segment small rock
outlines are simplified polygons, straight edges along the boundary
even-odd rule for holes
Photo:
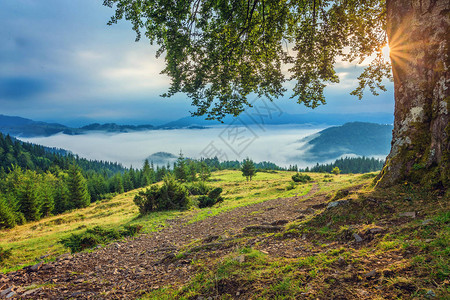
[[[42,256],[38,258],[40,259],[43,259],[49,256],[49,254],[45,255]]]
[[[427,219],[423,221],[422,220],[422,225],[426,226],[424,225],[430,225],[428,224],[432,223],[432,219]]]
[[[114,242],[113,247],[117,249],[121,247],[119,243],[115,243]]]
[[[55,267],[51,264],[46,264],[41,267],[42,270],[47,270],[52,269]]]
[[[371,270],[371,271],[363,275],[367,278],[373,277],[377,275],[377,271],[375,270]]]
[[[359,289],[357,290],[360,295],[363,296],[367,296],[370,294],[368,292],[362,289]]]
[[[75,297],[79,296],[83,294],[83,292],[79,291],[77,292],[72,293],[70,297]]]
[[[343,266],[343,265],[347,264],[346,263],[345,259],[341,256],[340,256],[337,261],[339,265]]]
[[[425,293],[425,297],[429,299],[429,298],[433,298],[437,296],[436,295],[433,290],[428,290],[426,294]]]
[[[241,263],[245,262],[245,256],[243,255],[241,255],[235,258],[235,259],[237,262]]]
[[[376,227],[369,229],[369,232],[373,234],[380,233],[384,231],[384,229],[380,227]]]
[[[70,259],[74,257],[68,253],[64,253],[66,254],[63,254],[59,256],[58,256],[56,260],[58,261],[68,259]]]
[[[287,220],[278,220],[273,222],[269,225],[275,226],[278,226],[287,224],[289,221]]]
[[[21,295],[21,297],[25,297],[35,293],[41,290],[43,288],[36,288],[34,289],[28,290],[28,291]]]
[[[327,209],[329,209],[342,205],[346,204],[349,202],[346,200],[339,200],[341,201],[337,201],[329,202],[327,206]]]
[[[42,266],[43,264],[43,262],[40,262],[36,264],[31,267],[30,270],[34,272],[38,271]]]
[[[357,242],[358,243],[363,241],[363,240],[357,233],[353,233],[353,237],[355,238],[355,242]]]
[[[6,299],[12,298],[13,297],[17,295],[16,292],[12,291],[7,295],[6,294]]]
[[[16,286],[12,285],[10,287],[0,292],[0,296],[5,296],[11,292],[16,288],[14,287]]]
[[[407,217],[414,218],[416,217],[416,213],[414,212],[403,212],[398,215],[401,217]]]

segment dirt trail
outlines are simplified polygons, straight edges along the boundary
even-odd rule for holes
[[[169,284],[184,283],[194,274],[189,260],[171,260],[175,253],[183,247],[195,241],[201,240],[209,246],[214,246],[214,242],[219,236],[223,238],[241,233],[244,228],[253,225],[262,225],[270,229],[271,225],[281,225],[298,217],[303,214],[313,213],[312,207],[318,208],[323,207],[326,200],[324,195],[317,195],[318,188],[315,184],[306,196],[275,199],[239,208],[189,224],[189,218],[180,218],[169,221],[169,226],[158,232],[146,235],[142,235],[134,239],[123,242],[114,243],[89,253],[80,253],[73,255],[63,255],[55,261],[41,266],[37,271],[33,271],[29,268],[0,276],[0,291],[15,285],[18,296],[26,299],[35,298],[48,298],[52,299],[67,298],[86,299],[107,298],[111,299],[136,298],[149,291]],[[275,230],[280,227],[273,226]]]

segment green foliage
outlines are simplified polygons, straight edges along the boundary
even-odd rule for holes
[[[207,185],[204,181],[198,181],[200,182],[196,182],[189,184],[187,184],[186,187],[191,195],[207,195],[208,193],[211,189],[211,187]]]
[[[139,208],[140,214],[146,214],[153,211],[184,209],[188,207],[189,201],[189,193],[186,187],[178,182],[173,175],[167,175],[164,179],[163,185],[160,187],[153,185],[145,191],[141,191],[135,196],[134,201]]]
[[[115,8],[115,13],[108,24],[115,24],[121,19],[130,20],[139,40],[143,29],[146,37],[160,45],[157,55],[165,54],[166,68],[162,71],[172,79],[172,84],[166,96],[171,96],[178,92],[186,93],[192,100],[192,105],[198,108],[194,115],[206,115],[210,118],[222,118],[227,114],[238,115],[249,105],[248,96],[254,94],[272,99],[282,96],[286,90],[284,84],[286,80],[295,81],[292,96],[297,102],[313,108],[325,103],[324,89],[327,84],[340,82],[334,66],[337,60],[362,62],[372,55],[376,57],[359,77],[360,85],[353,93],[360,98],[366,86],[375,95],[377,88],[385,90],[382,81],[384,76],[390,77],[390,64],[384,60],[381,49],[388,42],[384,33],[386,22],[386,5],[384,1],[229,1],[184,1],[173,3],[162,0],[131,2],[127,0],[104,0],[104,5]],[[287,48],[285,43],[292,45]]]
[[[199,167],[199,177],[201,181],[205,181],[208,180],[211,175],[211,173],[210,169],[206,163],[205,161],[201,161]]]
[[[74,208],[80,208],[87,207],[90,203],[90,196],[88,192],[87,184],[85,179],[81,173],[80,169],[76,166],[72,166],[69,168],[68,181],[68,185],[69,199],[72,204]]]
[[[256,175],[256,169],[253,161],[248,158],[247,158],[243,161],[241,169],[242,173],[242,176],[246,177],[247,181],[252,180],[252,177]]]
[[[291,181],[289,182],[288,183],[286,189],[287,191],[295,189],[297,186],[295,182]]]
[[[185,158],[184,158],[182,153],[180,150],[179,156],[174,166],[174,174],[176,179],[182,182],[184,182],[188,181],[188,172],[189,172],[188,168],[186,164]]]
[[[292,178],[293,181],[296,182],[306,183],[312,180],[312,179],[309,175],[300,173],[297,173],[293,175]]]
[[[332,173],[335,175],[339,175],[340,174],[340,170],[337,166],[333,168],[331,172]]]
[[[215,188],[209,192],[207,196],[200,196],[198,199],[199,205],[198,203],[199,208],[211,207],[216,204],[221,202],[224,200],[222,196],[221,198],[222,188]]]
[[[5,228],[11,228],[15,226],[16,224],[16,219],[15,212],[11,207],[11,206],[5,196],[0,193],[0,229]],[[12,200],[15,201],[15,199]]]
[[[100,244],[104,244],[124,237],[136,235],[142,228],[142,225],[129,225],[124,227],[125,228],[120,230],[112,229],[105,229],[99,226],[96,226],[91,229],[87,229],[85,232],[78,234],[71,234],[69,237],[60,239],[59,243],[63,244],[66,247],[70,248],[71,252],[73,253],[81,251],[85,249],[92,248]]]
[[[310,172],[326,172],[331,173],[334,167],[339,167],[341,174],[360,173],[364,173],[369,172],[378,171],[382,169],[385,161],[379,159],[364,157],[354,157],[350,158],[346,157],[337,160],[330,164],[315,164],[317,165],[307,170]],[[371,176],[370,174],[366,176]]]

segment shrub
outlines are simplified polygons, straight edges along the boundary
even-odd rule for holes
[[[201,182],[197,182],[187,185],[186,186],[186,187],[191,195],[207,195],[208,193],[211,189],[204,181],[199,181]]]
[[[93,229],[88,229],[84,232],[79,234],[71,234],[69,237],[61,239],[59,242],[70,249],[72,253],[78,252],[88,248],[92,248],[100,244],[104,244],[127,236],[133,236],[142,230],[142,225],[126,225],[123,230],[111,229],[105,229],[99,226],[95,226]]]
[[[312,180],[312,179],[309,175],[305,174],[297,173],[296,174],[292,176],[292,180],[295,182],[300,182],[305,183]]]
[[[166,175],[163,184],[161,187],[154,185],[145,191],[141,191],[135,196],[134,201],[139,208],[140,213],[144,214],[155,211],[178,209],[186,209],[189,203],[189,193],[185,186],[176,181],[173,175]]]
[[[216,188],[209,192],[207,196],[204,195],[199,197],[198,199],[199,205],[198,203],[199,208],[211,207],[216,204],[223,201],[223,197],[221,197],[222,189],[223,188]]]
[[[286,188],[287,191],[292,190],[296,188],[296,186],[295,182],[291,182],[293,181],[289,182],[288,183],[288,184]]]

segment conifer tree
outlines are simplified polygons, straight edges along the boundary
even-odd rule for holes
[[[141,186],[147,186],[155,182],[155,178],[153,166],[153,162],[151,167],[147,158],[144,162],[143,168],[142,171]]]
[[[15,226],[16,225],[16,221],[15,214],[16,213],[10,205],[8,199],[7,201],[6,196],[0,193],[0,229],[5,228],[11,228]]]
[[[245,176],[248,182],[250,180],[251,182],[253,175],[254,177],[256,173],[256,169],[253,161],[248,158],[244,159],[241,169],[242,173],[242,176]]]
[[[68,179],[69,201],[73,203],[74,208],[81,208],[89,206],[90,202],[90,195],[89,195],[86,181],[81,172],[78,166],[73,165],[69,167]]]
[[[209,168],[205,161],[203,161],[200,163],[199,172],[199,176],[201,181],[205,181],[210,177],[211,173]]]
[[[180,151],[179,156],[175,164],[174,165],[174,172],[175,178],[179,181],[183,182],[187,181],[188,177],[188,169],[186,165],[185,159],[182,153],[182,151]]]

